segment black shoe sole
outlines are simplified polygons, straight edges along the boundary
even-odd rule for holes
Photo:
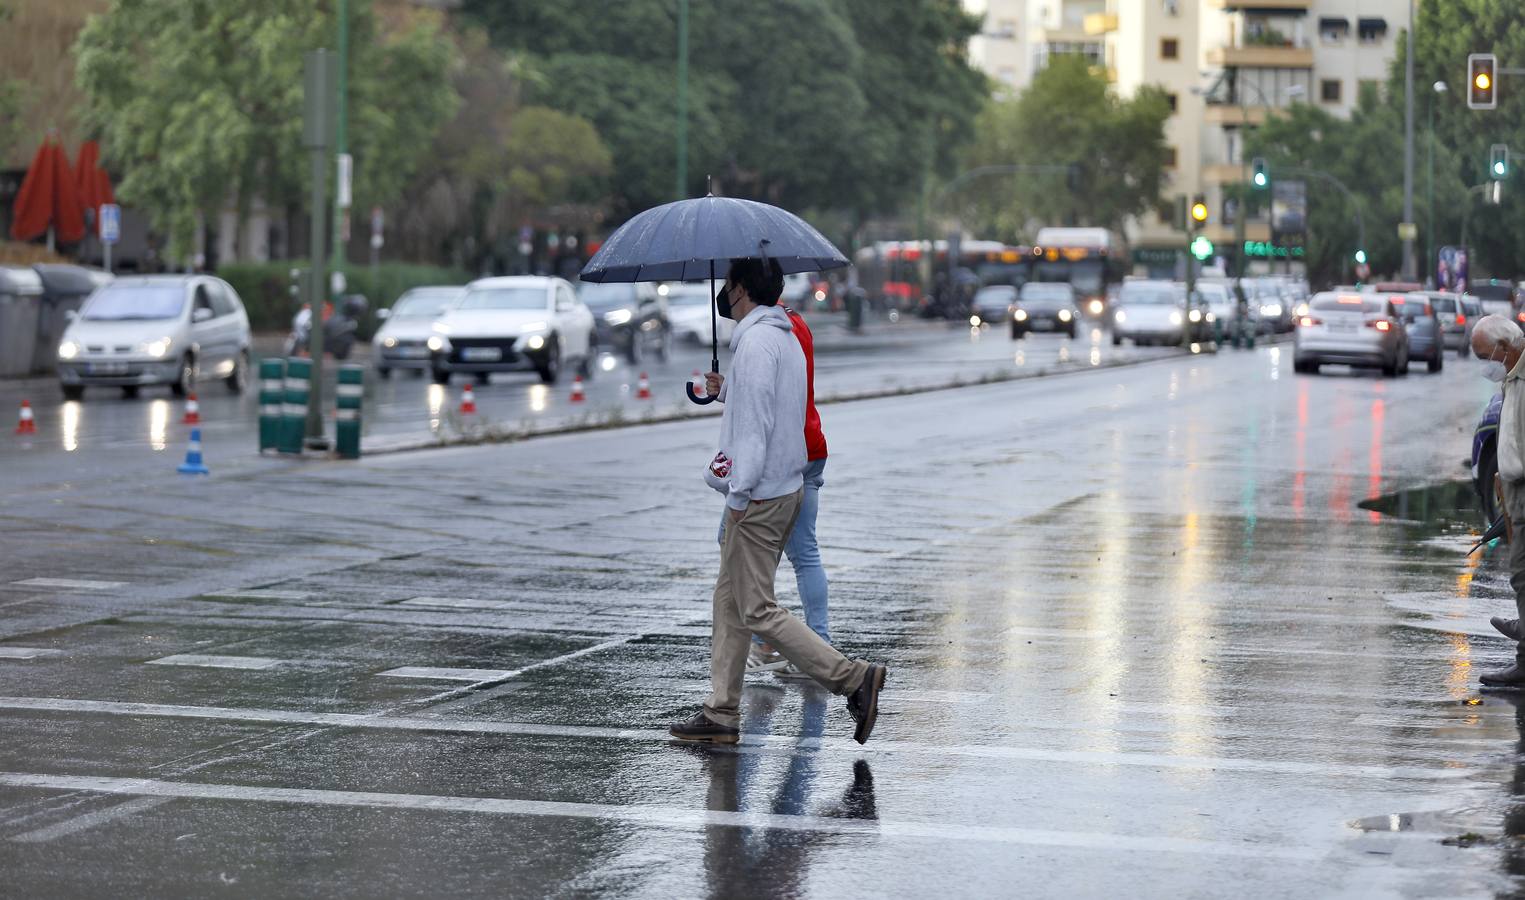
[[[875,725],[877,718],[879,695],[887,678],[887,669],[883,666],[871,664],[867,678],[868,692],[862,718],[857,724],[853,738],[861,745],[866,743]]]
[[[739,743],[739,734],[693,735],[685,735],[669,729],[670,736],[674,739],[690,743],[700,743],[733,745]]]
[[[1509,620],[1498,617],[1492,617],[1490,622],[1496,630],[1504,636],[1512,640],[1519,641],[1520,637],[1518,632],[1519,626],[1517,620]],[[1508,627],[1499,624],[1502,620]]]

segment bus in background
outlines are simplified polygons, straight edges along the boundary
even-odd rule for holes
[[[1094,319],[1105,318],[1110,287],[1121,282],[1127,269],[1121,245],[1107,229],[1083,227],[1046,227],[1039,229],[1030,252],[1032,260],[1030,280],[1036,282],[1067,282],[1074,288],[1078,305],[1084,315]]]
[[[950,266],[948,241],[882,241],[860,249],[854,257],[860,284],[877,305],[904,311],[916,311],[924,315],[945,315],[958,317],[961,307],[956,298],[989,284],[1010,284],[1019,287],[1028,279],[1032,261],[1025,248],[1009,246],[996,241],[966,240],[957,243],[956,258]]]

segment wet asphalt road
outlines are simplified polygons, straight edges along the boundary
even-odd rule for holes
[[[0,519],[8,563],[0,586],[0,867],[16,895],[1473,896],[1517,893],[1525,873],[1522,715],[1511,701],[1475,691],[1477,667],[1504,662],[1511,652],[1486,618],[1511,606],[1495,555],[1465,558],[1464,493],[1443,488],[1390,497],[1378,505],[1421,521],[1361,507],[1364,499],[1464,478],[1471,423],[1489,395],[1469,366],[1389,381],[1332,370],[1323,377],[1294,376],[1286,348],[1168,357],[1136,366],[836,405],[823,410],[832,452],[820,519],[823,553],[832,580],[832,629],[845,652],[891,667],[883,712],[873,740],[860,748],[840,699],[760,676],[745,700],[746,739],[734,752],[673,748],[663,736],[705,693],[714,522],[721,504],[699,479],[717,423],[708,419],[487,446],[377,456],[355,463],[229,458],[210,480],[139,466],[130,478],[69,477],[73,455],[41,447],[6,449],[6,504]],[[25,453],[41,449],[56,473],[30,468]]]

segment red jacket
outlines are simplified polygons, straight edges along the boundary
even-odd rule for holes
[[[821,421],[814,402],[814,375],[813,336],[804,318],[794,310],[784,307],[791,321],[793,333],[797,339],[804,353],[807,369],[807,404],[805,424],[805,436],[807,448],[807,457],[810,462],[826,459],[828,455],[827,444],[822,430]]]

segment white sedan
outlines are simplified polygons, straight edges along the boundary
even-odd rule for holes
[[[594,318],[565,279],[537,276],[482,278],[467,285],[464,293],[435,324],[426,345],[431,353],[431,368],[435,382],[445,384],[454,372],[475,374],[483,383],[495,372],[536,371],[544,383],[555,383],[564,365],[574,363],[585,378],[591,376],[597,351]]]

